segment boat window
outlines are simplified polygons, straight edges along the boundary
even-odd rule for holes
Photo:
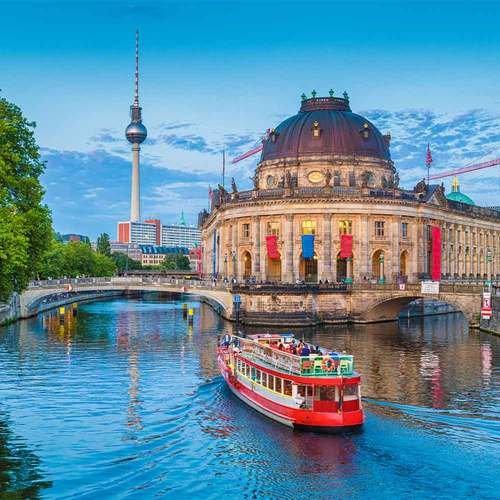
[[[336,400],[335,396],[336,392],[335,390],[335,386],[321,386],[317,389],[319,389],[319,399],[322,401],[334,401]]]
[[[297,393],[301,396],[303,397],[308,396],[312,396],[313,394],[313,388],[312,386],[298,385],[297,388]]]
[[[248,378],[250,375],[250,367],[246,362],[245,364],[245,374]]]
[[[267,384],[267,374],[264,372],[262,372],[261,384],[264,386],[268,385]]]
[[[358,385],[356,384],[352,384],[344,386],[343,391],[344,398],[348,397],[352,397],[354,396],[357,400],[358,394]]]
[[[282,391],[282,379],[278,377],[275,377],[275,391],[279,393],[283,392]]]
[[[291,396],[292,394],[292,382],[288,380],[284,380],[283,383],[283,391],[285,395]]]
[[[250,374],[251,372],[251,377],[254,381],[256,378],[256,369],[255,367],[251,367]]]
[[[267,387],[272,390],[274,390],[274,376],[268,374]]]

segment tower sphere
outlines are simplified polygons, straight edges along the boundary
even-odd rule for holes
[[[125,134],[128,141],[133,144],[138,144],[143,143],[147,136],[147,130],[145,126],[140,122],[132,122],[126,127]]]

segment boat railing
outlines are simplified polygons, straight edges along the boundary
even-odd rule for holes
[[[239,346],[244,356],[263,361],[272,367],[291,374],[315,376],[348,376],[353,374],[354,368],[354,361],[352,355],[342,354],[329,354],[325,355],[315,354],[311,354],[307,356],[301,356],[279,350],[254,340],[237,337],[239,342]]]

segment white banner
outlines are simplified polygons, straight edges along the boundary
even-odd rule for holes
[[[421,284],[421,293],[424,294],[439,294],[439,281],[422,281]]]

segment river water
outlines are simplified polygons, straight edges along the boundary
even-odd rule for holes
[[[218,335],[233,328],[205,305],[192,301],[196,319],[190,327],[182,317],[182,302],[151,294],[135,299],[118,299],[78,305],[77,315],[68,309],[62,321],[54,312],[0,329],[0,493],[17,493],[18,497],[69,498],[375,498],[498,498],[500,488],[499,469],[500,431],[499,416],[500,370],[498,338],[468,330],[461,315],[455,314],[408,320],[395,324],[312,328],[300,330],[308,341],[354,353],[357,369],[362,373],[366,424],[360,433],[325,435],[290,430],[259,415],[231,395],[217,371],[214,351]]]

